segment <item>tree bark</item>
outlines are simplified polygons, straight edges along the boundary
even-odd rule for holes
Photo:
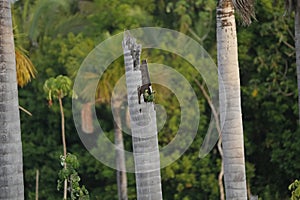
[[[123,42],[125,66],[125,71],[127,88],[129,112],[130,112],[130,118],[133,148],[135,168],[137,195],[137,200],[161,200],[162,198],[160,167],[160,161],[158,145],[156,121],[156,115],[153,103],[147,103],[142,100],[139,105],[138,92],[138,87],[142,86],[142,81],[141,72],[139,66],[134,65],[135,59],[132,55],[131,46],[138,45],[135,43],[126,44],[126,35]],[[134,38],[130,39],[134,41]]]
[[[22,147],[21,138],[20,121],[18,99],[18,92],[16,76],[16,72],[15,51],[12,27],[11,8],[8,0],[0,0],[0,199],[20,200],[24,199],[23,172]]]
[[[88,134],[92,134],[94,131],[93,121],[92,116],[92,109],[91,107],[93,104],[89,102],[82,105],[81,113],[82,131]]]
[[[295,10],[295,41],[296,59],[297,75],[298,91],[298,106],[299,118],[298,122],[300,126],[300,0],[298,0],[296,1]]]
[[[224,124],[222,131],[222,141],[224,164],[224,178],[226,199],[230,200],[235,199],[242,200],[247,198],[246,178],[245,169],[244,148],[243,133],[241,107],[240,85],[237,44],[236,27],[233,4],[231,0],[222,0],[224,1],[219,1],[217,9],[217,37],[218,59],[218,64],[220,76],[219,77],[219,84],[224,84],[224,91],[220,89],[220,110],[221,124]]]

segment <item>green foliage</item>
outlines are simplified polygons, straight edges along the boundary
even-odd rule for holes
[[[79,163],[76,156],[72,154],[68,153],[66,157],[65,159],[65,157],[61,155],[60,158],[61,166],[64,168],[60,170],[58,174],[59,180],[58,179],[57,189],[59,190],[63,188],[63,184],[66,179],[67,181],[70,186],[69,190],[71,195],[71,200],[89,200],[89,194],[87,190],[84,185],[80,187],[80,178],[78,174],[77,170],[79,167]]]
[[[52,77],[45,81],[43,88],[45,93],[47,94],[47,97],[49,101],[52,101],[52,98],[57,98],[55,99],[61,98],[61,99],[65,97],[66,96],[71,96],[72,94],[72,82],[70,78],[66,76],[60,75],[55,78]]]
[[[53,45],[55,44],[59,50],[60,51],[55,51],[56,54],[58,58],[58,62],[63,65],[66,69],[68,74],[71,78],[75,78],[78,68],[79,70],[80,65],[83,61],[90,51],[92,51],[95,46],[94,41],[90,38],[88,38],[84,37],[82,33],[75,35],[73,33],[69,33],[66,38],[64,38],[60,35]]]
[[[108,31],[110,33],[115,33],[120,31],[124,31],[124,29],[130,29],[139,27],[144,26],[153,26],[152,22],[153,16],[149,14],[155,8],[154,0],[147,1],[143,0],[138,1],[132,0],[128,0],[121,3],[117,0],[95,0],[95,5],[93,14],[90,17],[93,23],[93,25],[97,25],[97,29]]]
[[[288,188],[291,192],[292,196],[291,194],[291,200],[299,200],[300,198],[300,181],[296,180],[291,184],[290,184]]]
[[[83,18],[79,15],[74,14],[78,5],[78,1],[74,0],[67,0],[63,1],[55,0],[37,0],[31,8],[31,15],[29,15],[30,25],[28,30],[30,39],[35,42],[38,42],[38,39],[42,40],[44,36],[55,36],[59,34],[65,34],[69,32],[78,32],[78,26],[80,31],[86,22],[82,19]],[[55,13],[55,15],[52,14]]]
[[[40,199],[56,200],[62,198],[55,186],[57,174],[60,168],[57,158],[61,153],[61,139],[56,130],[60,130],[60,119],[57,114],[59,107],[55,105],[49,110],[42,94],[46,91],[48,99],[57,98],[61,91],[57,90],[55,78],[50,79],[43,90],[43,85],[48,78],[63,74],[73,79],[85,57],[101,41],[122,30],[145,26],[159,26],[182,31],[201,43],[214,59],[216,59],[215,20],[215,1],[194,0],[188,1],[163,0],[139,1],[127,0],[122,2],[117,0],[67,1],[18,0],[13,7],[14,20],[17,32],[21,33],[18,41],[28,52],[30,58],[38,71],[37,79],[18,91],[20,103],[34,115],[30,117],[21,112],[21,121],[24,161],[25,199],[34,199],[36,168],[41,172],[39,193]],[[297,103],[297,92],[293,28],[293,17],[283,17],[284,11],[283,2],[278,1],[276,5],[267,0],[257,1],[257,21],[247,28],[238,26],[239,59],[242,89],[242,107],[248,184],[252,193],[263,199],[287,199],[290,195],[287,188],[293,178],[298,176],[300,144],[299,131],[297,127],[298,112]],[[149,63],[162,63],[173,67],[189,81],[198,97],[201,114],[198,135],[189,149],[181,158],[161,171],[164,199],[219,199],[217,177],[220,167],[220,159],[215,148],[206,158],[199,160],[198,151],[209,124],[211,112],[200,91],[194,83],[194,79],[201,80],[191,65],[178,56],[159,50],[144,49],[142,57],[149,59]],[[64,104],[66,133],[69,151],[76,154],[81,167],[76,169],[81,176],[81,183],[87,187],[91,198],[104,200],[117,199],[116,171],[104,165],[91,156],[82,144],[74,126],[72,118],[71,98],[64,98]],[[118,59],[107,69],[100,81],[98,98],[104,98],[103,104],[95,106],[100,123],[109,139],[113,141],[113,119],[110,106],[110,93],[115,83],[124,74],[123,59]],[[159,144],[162,149],[175,137],[180,121],[180,107],[177,100],[167,88],[154,84],[153,87],[157,92],[154,100],[166,108],[167,122],[159,133]],[[136,199],[134,174],[128,174],[128,199]],[[125,148],[131,151],[131,136],[124,134]],[[98,138],[96,134],[84,135],[90,141],[96,145]],[[68,96],[72,85],[68,79],[63,94]]]
[[[245,136],[246,156],[246,160],[254,165],[255,169],[255,175],[250,181],[251,192],[265,199],[285,199],[288,195],[286,188],[292,178],[298,176],[299,166],[297,166],[299,149],[298,147],[300,140],[297,136],[300,132],[297,129],[297,86],[295,62],[295,56],[293,47],[294,39],[291,31],[294,25],[292,19],[288,17],[283,17],[284,9],[283,2],[278,2],[277,6],[273,6],[271,2],[265,0],[258,2],[257,10],[257,17],[259,21],[246,28],[239,27],[238,33],[239,43],[239,51],[242,91],[243,121]],[[271,165],[273,170],[268,170]],[[277,172],[275,177],[273,171]]]
[[[80,187],[79,183],[80,179],[79,174],[78,176],[77,170],[79,167],[79,163],[75,155],[69,154],[71,153],[66,154],[65,128],[62,129],[62,134],[64,149],[64,156],[61,155],[60,158],[61,164],[63,168],[58,174],[59,178],[57,186],[57,190],[60,190],[64,182],[65,183],[64,187],[64,191],[66,195],[68,189],[70,192],[71,198],[73,200],[79,199],[84,200],[89,200],[89,194],[85,186]],[[64,114],[62,102],[61,100],[67,95],[71,95],[72,91],[71,87],[72,83],[71,79],[66,76],[59,75],[55,78],[52,77],[45,81],[43,88],[44,92],[48,94],[49,105],[52,105],[52,97],[60,100],[60,106],[61,116],[64,120]],[[63,120],[61,126],[65,127],[65,123]],[[69,189],[66,186],[69,185]]]

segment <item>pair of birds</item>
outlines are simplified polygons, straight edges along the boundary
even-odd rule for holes
[[[155,99],[155,91],[153,91],[150,89],[145,89],[143,93],[144,102],[153,102]]]

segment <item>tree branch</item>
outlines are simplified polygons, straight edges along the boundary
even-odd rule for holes
[[[217,145],[218,149],[221,159],[221,168],[218,177],[218,182],[220,190],[220,200],[225,200],[225,196],[223,182],[224,169],[223,162],[223,152],[221,144],[222,142],[221,133],[221,129],[220,127],[218,114],[216,109],[215,108],[209,95],[202,84],[201,85],[197,79],[194,79],[198,87],[199,87],[208,103],[212,111],[214,118],[216,122],[216,128],[218,132],[219,136],[219,140]]]
[[[30,116],[32,116],[32,114],[27,110],[21,106],[19,104],[19,109],[21,110]]]

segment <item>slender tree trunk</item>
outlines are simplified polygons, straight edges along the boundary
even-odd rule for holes
[[[119,200],[126,200],[128,199],[127,194],[127,178],[126,171],[125,158],[124,149],[123,136],[122,131],[118,124],[120,125],[121,124],[120,111],[120,103],[113,103],[113,105],[115,109],[115,117],[114,128],[115,136],[116,154],[116,158],[117,174],[117,178],[118,192]]]
[[[224,171],[223,156],[222,143],[221,130],[219,118],[219,115],[216,109],[213,104],[211,99],[209,95],[206,91],[203,84],[202,86],[196,78],[195,80],[196,84],[197,84],[208,103],[212,111],[212,113],[216,122],[216,128],[218,132],[219,136],[219,140],[217,144],[217,146],[221,159],[221,168],[218,177],[218,181],[220,193],[220,200],[225,200],[224,188],[223,181]]]
[[[142,81],[141,72],[138,65],[134,66],[134,61],[138,61],[133,58],[131,50],[137,50],[129,48],[129,47],[138,45],[135,42],[126,44],[128,38],[125,37],[123,42],[126,80],[127,88],[129,110],[131,119],[131,126],[133,150],[135,165],[136,184],[137,192],[137,200],[161,200],[162,198],[160,167],[160,161],[158,145],[156,121],[156,115],[153,103],[145,103],[142,99],[140,104],[139,104],[137,87],[142,86]],[[135,40],[132,37],[131,40]]]
[[[226,199],[229,200],[236,199],[240,200],[247,199],[246,176],[245,171],[244,146],[242,120],[241,108],[240,87],[240,83],[238,61],[237,41],[236,32],[236,27],[233,4],[231,0],[222,0],[224,1],[219,1],[217,9],[217,36],[218,58],[219,74],[220,72],[219,83],[224,85],[224,91],[220,90],[220,110],[221,124],[224,123],[224,126],[222,130],[222,141],[224,164],[224,178]]]
[[[66,144],[65,129],[65,121],[63,108],[62,99],[59,97],[58,99],[59,101],[61,117],[61,127],[62,135],[63,151],[63,155],[66,160],[67,152]],[[64,190],[63,199],[66,200],[67,198],[67,178],[64,182]],[[64,167],[65,169],[67,168],[66,163],[64,163]]]
[[[18,99],[18,93],[16,75],[15,53],[12,27],[11,8],[8,0],[0,0],[0,199],[20,200],[24,199],[23,172],[22,147],[21,138],[20,121]]]
[[[223,153],[222,147],[221,142],[222,144],[222,138],[220,137],[217,145],[219,153],[221,157],[221,167],[218,177],[218,181],[220,192],[220,200],[225,200],[224,187],[223,181],[224,171]]]
[[[36,170],[36,181],[35,196],[35,200],[38,200],[39,198],[39,170]]]
[[[298,121],[300,125],[300,0],[296,0],[295,11],[295,41],[296,59],[297,73],[298,91],[298,103],[299,121]]]

